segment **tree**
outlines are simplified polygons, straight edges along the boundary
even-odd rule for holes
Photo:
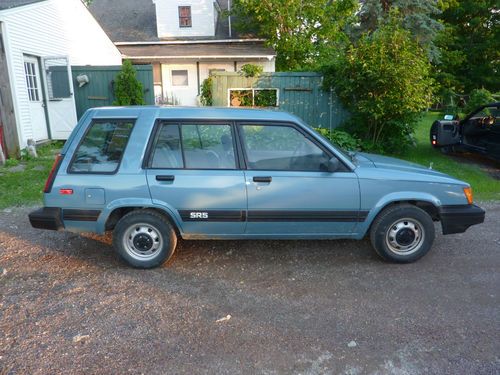
[[[122,70],[116,77],[114,84],[115,101],[112,103],[119,106],[138,105],[144,105],[145,103],[142,83],[137,79],[136,72],[130,60],[124,60],[122,66]]]
[[[442,51],[442,57],[437,65],[437,78],[443,87],[457,91],[462,91],[467,93],[476,88],[485,88],[494,92],[500,90],[500,10],[498,6],[498,0],[466,0],[454,1],[450,1],[441,5],[443,9],[440,19],[446,27],[438,36],[436,43]]]
[[[373,32],[363,34],[355,44],[351,44],[333,63],[325,67],[325,86],[335,90],[343,104],[351,112],[350,130],[364,141],[365,148],[389,152],[401,151],[409,143],[416,123],[422,111],[430,105],[433,89],[433,82],[430,76],[431,66],[425,52],[413,39],[409,31],[402,28],[399,16],[392,11],[388,20]]]
[[[242,32],[252,31],[261,37],[266,38],[269,45],[276,49],[277,55],[276,65],[278,70],[288,70],[309,69],[318,65],[318,61],[325,58],[324,55],[330,53],[334,44],[345,40],[344,28],[354,17],[357,6],[357,0],[234,0],[232,12],[236,27]]]
[[[401,17],[400,21],[402,27],[410,32],[414,40],[425,50],[426,50],[431,61],[439,61],[439,49],[435,46],[434,41],[435,37],[444,27],[434,17],[440,13],[437,0],[365,0],[361,2],[361,6],[358,14],[359,18],[359,25],[353,29],[353,35],[358,36],[362,33],[375,31],[389,16],[391,10],[397,9]]]

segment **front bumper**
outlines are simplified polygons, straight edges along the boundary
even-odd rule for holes
[[[444,235],[448,234],[461,233],[465,232],[470,226],[482,223],[484,222],[485,215],[485,211],[481,208],[475,205],[454,205],[452,206],[444,206],[440,207],[440,218],[442,226],[442,230]]]
[[[64,225],[62,221],[61,208],[53,207],[44,207],[34,211],[29,214],[29,219],[32,227],[40,229],[56,230],[60,230],[64,229]]]

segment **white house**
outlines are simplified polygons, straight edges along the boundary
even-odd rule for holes
[[[238,71],[243,64],[249,63],[262,65],[265,72],[274,72],[276,52],[265,45],[265,40],[238,35],[231,26],[231,19],[225,15],[229,5],[229,0],[93,0],[90,10],[122,53],[122,57],[131,60],[135,64],[153,64],[155,94],[158,103],[186,105],[196,105],[202,82],[212,70]]]
[[[71,65],[121,65],[121,54],[83,3],[79,0],[0,0],[0,98],[0,119],[3,124],[3,131],[11,152],[16,151],[15,142],[21,148],[25,147],[28,139],[39,141],[50,139],[67,139],[77,121],[71,74]]]

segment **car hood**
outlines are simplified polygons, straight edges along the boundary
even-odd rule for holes
[[[440,177],[455,183],[467,184],[463,182],[443,173],[430,169],[418,164],[390,157],[374,154],[358,152],[354,156],[361,168],[378,168],[393,171],[405,172],[420,175],[423,179],[427,179],[424,176],[431,178]]]

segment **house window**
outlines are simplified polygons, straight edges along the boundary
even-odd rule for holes
[[[179,13],[179,27],[191,27],[192,25],[191,12],[191,6],[180,6],[178,7]]]
[[[186,70],[172,70],[172,86],[188,86],[188,71]]]
[[[35,63],[29,62],[24,63],[25,70],[25,74],[27,87],[29,99],[31,101],[40,101],[37,72],[36,70]]]
[[[68,62],[66,58],[60,57],[62,58],[50,58],[44,59],[45,72],[47,80],[47,89],[49,96],[49,100],[58,100],[71,97],[68,66]]]

